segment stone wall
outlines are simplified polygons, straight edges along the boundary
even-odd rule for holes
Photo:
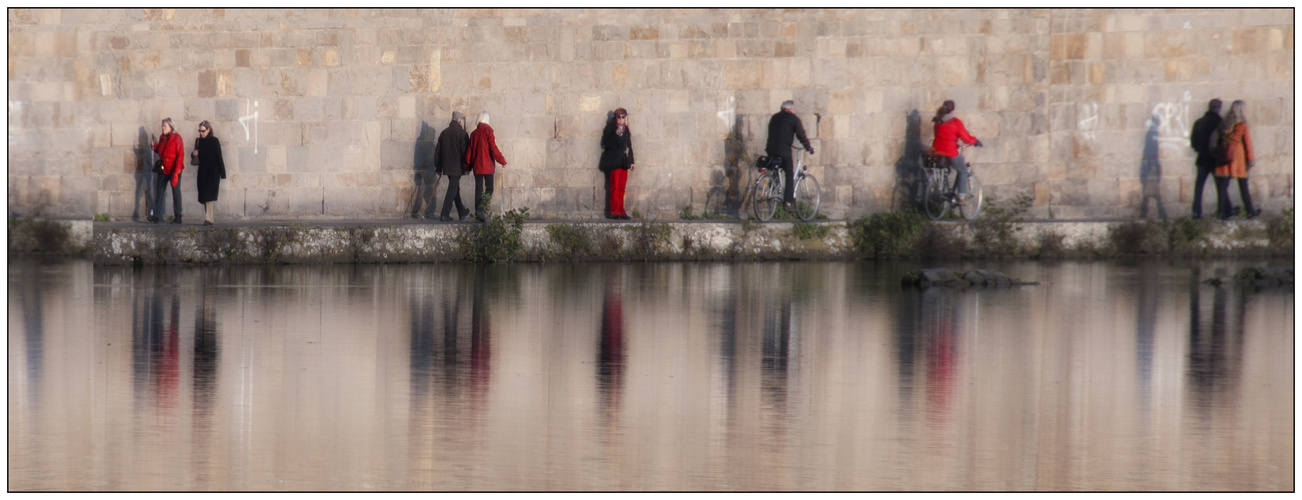
[[[992,201],[1033,194],[1035,217],[1134,217],[1146,197],[1156,198],[1171,216],[1185,214],[1192,195],[1192,159],[1185,134],[1211,97],[1246,100],[1258,159],[1251,178],[1255,200],[1271,211],[1293,204],[1293,10],[461,10],[9,9],[9,210],[11,215],[144,217],[148,138],[163,117],[172,117],[190,150],[198,121],[209,119],[223,144],[228,173],[216,208],[220,219],[391,218],[409,215],[419,161],[456,109],[473,117],[488,110],[508,166],[497,176],[498,208],[526,207],[542,217],[594,217],[602,211],[603,180],[596,168],[601,130],[610,109],[628,108],[639,168],[630,177],[628,209],[668,218],[690,203],[699,209],[712,188],[735,198],[753,173],[746,166],[763,152],[767,119],[785,99],[793,99],[818,152],[809,159],[822,184],[823,211],[833,217],[855,217],[908,203],[918,154],[930,144],[929,118],[941,101],[952,98],[969,129],[987,145],[969,155]],[[198,216],[192,168],[183,179],[187,215]]]

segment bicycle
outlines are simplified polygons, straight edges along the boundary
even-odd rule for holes
[[[753,200],[752,208],[756,217],[762,221],[769,221],[776,213],[777,208],[783,201],[785,182],[781,167],[781,158],[763,156],[757,159],[757,166],[760,174],[752,186]],[[803,164],[804,148],[796,147],[799,152],[793,162],[794,180],[795,216],[803,221],[811,220],[816,216],[820,203],[820,191],[817,179],[808,172],[808,167]]]
[[[940,220],[946,217],[952,207],[957,207],[964,218],[968,220],[974,220],[979,216],[982,206],[983,198],[980,181],[973,171],[973,164],[968,162],[967,191],[968,197],[958,197],[956,186],[950,182],[949,177],[951,171],[950,158],[939,155],[933,151],[923,155],[923,166],[926,176],[923,203],[926,214],[932,220]],[[967,146],[961,144],[960,155]]]

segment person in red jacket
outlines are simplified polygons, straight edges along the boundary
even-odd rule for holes
[[[951,159],[951,165],[957,172],[956,183],[957,191],[960,196],[966,195],[968,170],[964,159],[958,150],[958,141],[960,140],[969,145],[982,146],[981,142],[970,134],[960,120],[954,116],[955,105],[952,100],[946,100],[937,111],[933,119],[934,125],[934,136],[932,148],[937,154]]]
[[[163,167],[163,173],[156,176],[156,189],[152,211],[147,220],[158,224],[165,212],[165,207],[162,201],[165,190],[170,183],[172,191],[174,216],[172,223],[178,224],[182,223],[182,201],[179,183],[184,162],[183,139],[175,131],[172,118],[164,118],[161,124],[161,136],[156,141],[151,139],[151,146],[162,161]]]
[[[508,164],[496,144],[494,132],[489,123],[490,115],[486,110],[479,115],[478,127],[471,133],[469,146],[466,153],[465,162],[466,169],[472,169],[475,176],[475,205],[476,219],[483,222],[486,217],[484,211],[487,207],[483,204],[485,194],[491,197],[493,193],[493,175],[495,171],[494,161],[504,167]]]

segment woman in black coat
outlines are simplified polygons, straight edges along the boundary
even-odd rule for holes
[[[627,112],[623,107],[614,111],[613,116],[604,129],[601,144],[603,149],[598,168],[606,174],[607,183],[608,205],[606,217],[610,219],[630,219],[624,208],[625,188],[629,172],[635,168],[635,163],[630,132],[626,122]]]
[[[197,162],[198,169],[196,177],[197,181],[198,201],[204,205],[204,225],[212,225],[214,221],[214,202],[218,199],[219,185],[220,180],[226,178],[226,174],[219,140],[213,136],[209,122],[205,120],[201,122],[198,128],[199,137],[195,139],[194,146],[192,150],[192,163]]]

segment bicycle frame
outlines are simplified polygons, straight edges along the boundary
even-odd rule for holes
[[[751,190],[753,194],[752,203],[755,217],[766,222],[776,213],[778,206],[785,197],[786,179],[778,162],[772,161],[767,165],[760,167],[760,175],[755,181]],[[787,210],[794,210],[793,215],[804,221],[812,220],[816,215],[820,201],[818,181],[803,163],[804,148],[795,147],[799,152],[793,158],[792,192],[796,199],[795,205]]]
[[[950,183],[950,172],[954,169],[951,163],[952,159],[941,156],[929,155],[923,158],[926,181],[924,186],[923,209],[931,220],[944,219],[952,208],[958,208],[965,219],[973,220],[981,213],[982,195],[979,180],[972,170],[972,164],[968,164],[968,179],[969,196],[961,197],[957,194],[957,182]],[[960,144],[959,154],[961,155],[968,145]]]

